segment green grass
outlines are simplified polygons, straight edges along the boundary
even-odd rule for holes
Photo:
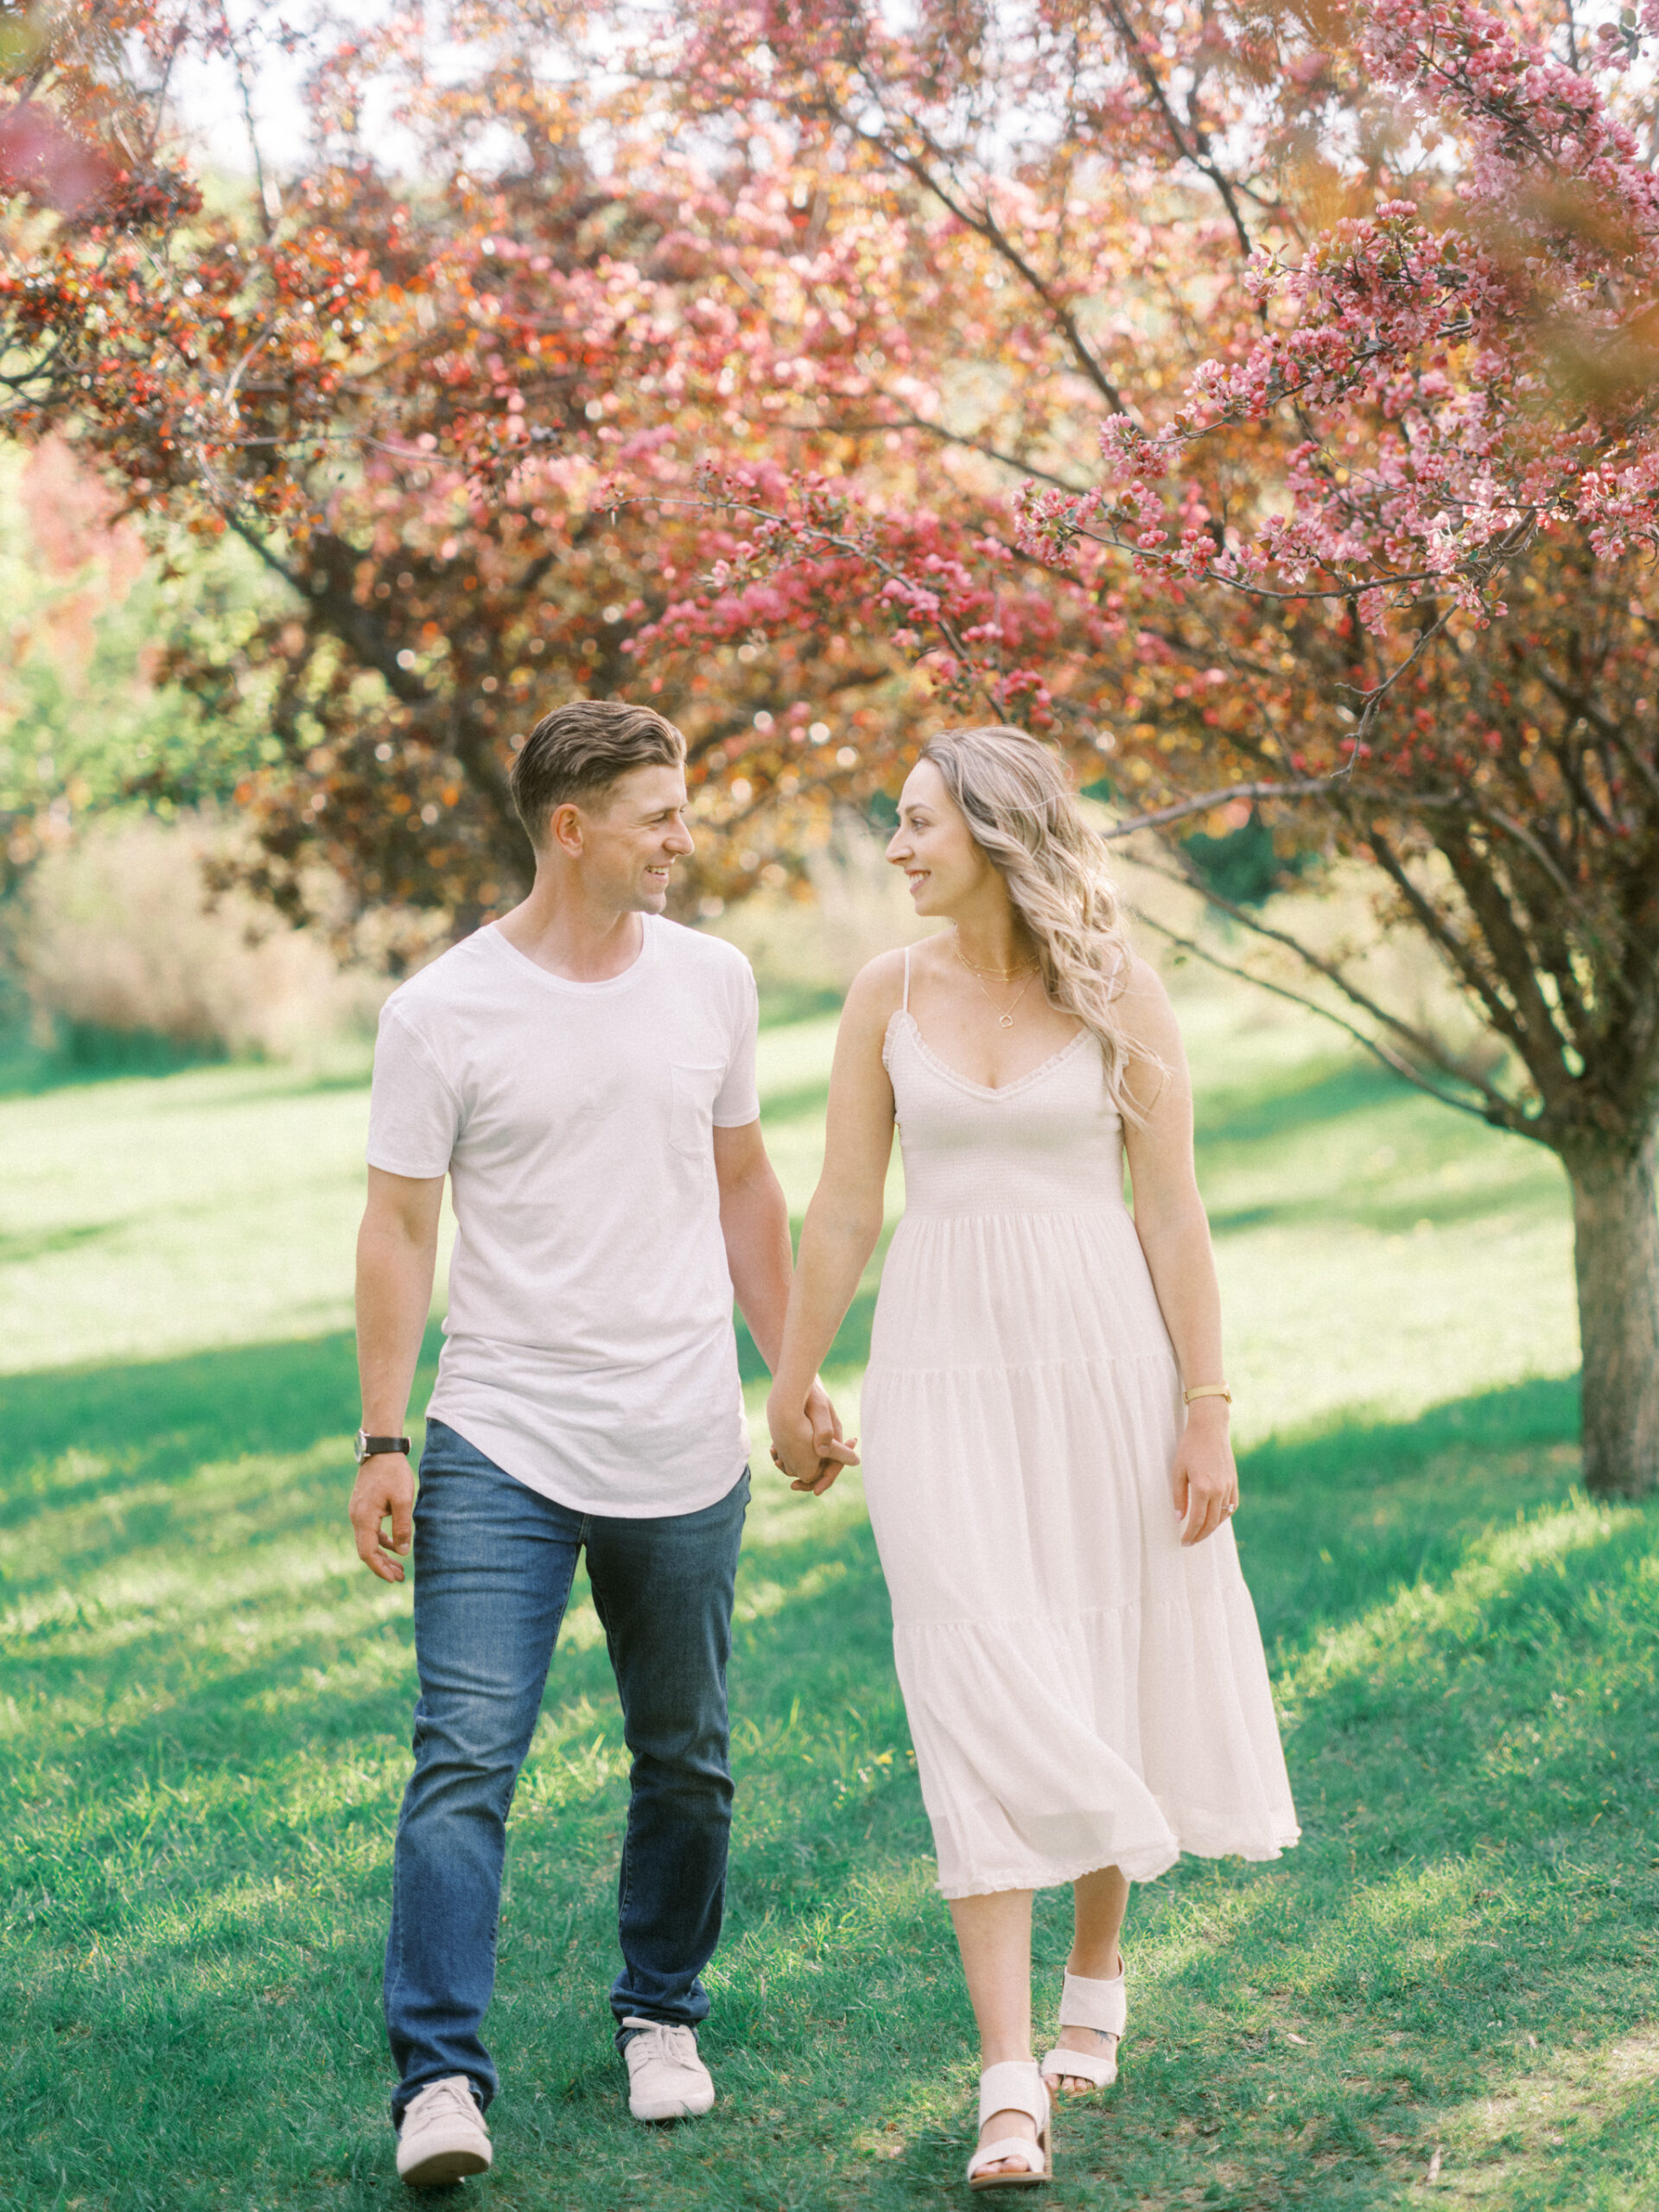
[[[1658,1511],[1594,1509],[1578,1492],[1564,1200],[1549,1161],[1330,1056],[1313,1031],[1204,997],[1186,1003],[1246,1442],[1241,1541],[1273,1658],[1305,1842],[1272,1866],[1185,1865],[1135,1899],[1131,2032],[1118,2091],[1061,2118],[1055,2208],[1484,2206],[1500,2212],[1632,2212],[1659,2199]],[[268,1070],[217,1069],[0,1102],[10,1185],[0,1227],[0,1292],[8,1300],[0,1485],[0,1953],[9,2027],[0,2060],[0,2205],[127,2210],[395,2206],[378,1987],[391,1828],[404,1770],[413,1678],[407,1595],[364,1578],[343,1542],[344,1440],[357,1417],[344,1300],[365,1099]],[[598,1623],[579,1588],[515,1812],[492,2039],[503,2070],[496,2175],[461,2198],[480,2208],[906,2208],[960,2198],[974,2068],[972,2037],[891,1674],[886,1604],[855,1481],[816,1507],[760,1478],[743,1564],[734,1679],[740,1815],[708,2050],[722,2101],[699,2126],[650,2134],[627,2122],[607,2030],[624,1759]],[[831,1022],[817,1016],[762,1040],[772,1139],[797,1211],[810,1192]],[[1045,2013],[1065,1955],[1064,1899],[1038,1916]],[[856,1395],[858,1316],[839,1350],[838,1386]]]

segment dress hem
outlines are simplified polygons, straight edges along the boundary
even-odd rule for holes
[[[936,1881],[936,1887],[947,1902],[1012,1891],[1038,1890],[1063,1886],[1109,1866],[1116,1866],[1130,1882],[1147,1883],[1159,1879],[1185,1856],[1212,1859],[1239,1858],[1248,1863],[1265,1864],[1276,1860],[1299,1843],[1301,1831],[1296,1827],[1271,1845],[1249,1847],[1179,1844],[1167,1853],[1138,1855],[1135,1864],[1125,1867],[1122,1860],[1089,1859],[1080,1863],[999,1870],[976,1878],[972,1886]]]

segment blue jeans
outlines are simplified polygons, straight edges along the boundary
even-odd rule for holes
[[[630,1802],[620,1875],[620,1973],[611,1990],[613,2012],[692,2025],[708,2017],[709,2000],[699,1980],[720,1936],[732,1798],[726,1679],[736,1563],[748,1494],[747,1473],[714,1506],[683,1516],[629,1520],[578,1513],[529,1491],[440,1421],[429,1421],[415,1515],[414,1612],[420,1696],[416,1710],[415,1763],[397,1825],[385,1990],[387,2031],[400,2077],[393,2120],[426,2083],[464,2073],[487,2107],[498,2076],[480,2031],[493,1989],[506,1815],[538,1714],[546,1676],[582,1548],[617,1681],[632,1760]]]

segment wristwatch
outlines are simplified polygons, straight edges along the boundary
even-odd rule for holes
[[[354,1452],[357,1464],[360,1466],[369,1457],[387,1454],[407,1455],[410,1448],[410,1440],[405,1436],[394,1437],[370,1435],[360,1427],[354,1439]]]

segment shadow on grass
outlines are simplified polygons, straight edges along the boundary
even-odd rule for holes
[[[89,1673],[121,1658],[94,1710],[105,1754],[117,1769],[162,1738],[188,1764],[258,1745],[275,1757],[304,1710],[308,1739],[327,1744],[401,1734],[408,1692],[409,1618],[400,1605],[368,1666],[359,1648],[373,1599],[399,1604],[365,1583],[343,1541],[344,1433],[356,1410],[350,1338],[339,1335],[159,1363],[17,1378],[7,1392],[11,1463],[0,1502],[0,1526],[38,1525],[11,1565],[10,1597],[42,1593],[26,1628],[6,1639],[15,1659],[28,1661],[47,1737],[54,1699],[75,1702]],[[1437,1408],[1414,1423],[1335,1424],[1321,1433],[1264,1445],[1244,1459],[1241,1541],[1264,1625],[1287,1659],[1321,1634],[1460,1560],[1472,1535],[1564,1491],[1572,1475],[1575,1386],[1563,1380],[1525,1383]],[[843,1791],[859,1770],[878,1684],[886,1751],[901,1758],[906,1740],[887,1655],[887,1603],[867,1528],[826,1541],[810,1534],[747,1548],[744,1603],[763,1585],[765,1619],[740,1630],[734,1670],[744,1726],[817,1743]],[[607,1707],[610,1679],[602,1649],[566,1642],[550,1693],[556,1707]],[[153,1669],[141,1712],[123,1711],[125,1677],[137,1666]],[[191,1562],[194,1586],[148,1579],[149,1560]],[[857,1786],[875,1802],[898,1777],[890,1761]],[[106,1571],[149,1594],[94,1596]],[[341,1464],[295,1467],[339,1438]],[[832,1757],[842,1704],[860,1716]],[[307,1679],[331,1681],[326,1702],[307,1698]],[[238,1641],[242,1624],[261,1624],[257,1650]],[[798,1686],[811,1676],[812,1704],[802,1718]]]
[[[1347,1423],[1262,1446],[1245,1462],[1248,1568],[1280,1635],[1292,1771],[1306,1834],[1300,1850],[1266,1868],[1187,1862],[1137,1897],[1130,1938],[1136,1984],[1124,2080],[1109,2104],[1067,2110],[1058,2131],[1065,2203],[1097,2212],[1129,2203],[1372,2212],[1399,2202],[1442,2144],[1446,2179],[1465,2180],[1491,2156],[1490,2101],[1629,2035],[1651,2003],[1653,1774],[1632,1751],[1659,1733],[1651,1655],[1659,1633],[1655,1515],[1598,1513],[1571,1496],[1574,1388],[1564,1380],[1482,1394],[1407,1423]],[[15,1783],[0,1792],[0,1863],[13,2031],[0,2066],[9,2109],[29,2115],[13,2158],[22,2201],[204,2208],[230,2196],[275,2211],[391,2204],[376,1986],[388,1854],[413,1692],[406,1595],[366,1583],[345,1553],[332,1446],[356,1414],[347,1338],[24,1379],[8,1390],[9,1465],[32,1473],[29,1575],[61,1578],[66,1608],[6,1649]],[[704,2129],[649,2139],[621,2119],[604,2013],[626,1766],[602,1643],[570,1624],[516,1812],[493,2038],[511,2088],[496,2116],[501,2171],[469,2198],[479,2208],[914,2207],[956,2186],[965,2145],[972,2042],[892,1675],[887,1601],[867,1527],[842,1523],[755,1542],[745,1554],[732,1677],[740,1811],[708,2046],[723,2099]],[[85,1463],[128,1450],[171,1516],[83,1548]],[[1562,2205],[1594,2202],[1594,2164],[1630,2155],[1589,2127],[1548,2168]],[[1047,2019],[1067,1940],[1064,1897],[1039,1907],[1039,2018]]]
[[[79,1249],[123,1232],[130,1225],[124,1218],[111,1221],[72,1225],[28,1234],[0,1235],[0,1267],[23,1264],[58,1253]]]
[[[1409,1421],[1365,1421],[1350,1413],[1282,1438],[1270,1438],[1244,1455],[1253,1485],[1274,1493],[1299,1490],[1308,1484],[1361,1485],[1414,1471],[1448,1452],[1501,1452],[1569,1440],[1578,1435],[1580,1414],[1579,1377],[1573,1376],[1529,1378],[1432,1407]]]
[[[1305,1636],[1452,1560],[1474,1529],[1559,1491],[1571,1475],[1579,1414],[1575,1378],[1533,1380],[1435,1408],[1412,1422],[1343,1421],[1289,1440],[1269,1440],[1241,1460],[1245,1503],[1237,1532],[1268,1639]],[[75,1543],[74,1572],[84,1575],[113,1557],[171,1540],[168,1508],[155,1491],[193,1481],[205,1465],[226,1471],[238,1459],[288,1459],[339,1438],[344,1482],[346,1440],[356,1421],[357,1401],[353,1338],[344,1331],[315,1338],[211,1351],[167,1361],[45,1371],[10,1377],[0,1389],[7,1446],[0,1477],[0,1529],[109,1500],[109,1518]],[[861,1291],[842,1327],[830,1366],[849,1368],[868,1354],[874,1284]],[[269,1484],[251,1468],[238,1497],[234,1476],[215,1510],[232,1511],[251,1540],[247,1517]],[[51,1561],[13,1560],[13,1589],[51,1578]],[[746,1331],[740,1331],[741,1363],[747,1380],[766,1371]],[[417,1403],[439,1347],[435,1327],[425,1344]]]
[[[0,1379],[0,1415],[6,1443],[0,1471],[0,1527],[14,1526],[45,1509],[57,1510],[135,1485],[185,1479],[202,1464],[258,1452],[285,1454],[304,1450],[330,1435],[349,1440],[358,1421],[354,1344],[349,1331],[321,1337],[215,1350],[167,1360],[31,1371]],[[435,1363],[440,1337],[434,1327],[423,1351],[423,1369]]]
[[[26,1022],[14,1022],[0,1029],[0,1099],[41,1096],[58,1090],[135,1077],[152,1077],[224,1063],[229,1055],[218,1044],[189,1044],[151,1031],[118,1032],[90,1024],[61,1023],[51,1044],[39,1043]]]
[[[1265,1637],[1288,1645],[1377,1601],[1389,1591],[1455,1564],[1470,1538],[1484,1527],[1560,1494],[1577,1471],[1580,1404],[1577,1376],[1533,1379],[1439,1405],[1410,1421],[1338,1420],[1287,1439],[1271,1438],[1240,1458],[1242,1504],[1236,1531]]]
[[[1271,1141],[1395,1100],[1409,1100],[1414,1094],[1406,1081],[1372,1062],[1355,1058],[1334,1065],[1313,1061],[1292,1075],[1277,1069],[1252,1088],[1202,1089],[1196,1100],[1197,1138],[1199,1147]]]
[[[1382,1196],[1363,1204],[1348,1198],[1337,1204],[1328,1195],[1212,1210],[1209,1216],[1212,1234],[1219,1237],[1263,1228],[1332,1230],[1339,1227],[1356,1227],[1393,1238],[1415,1231],[1427,1217],[1421,1191],[1396,1198]],[[1432,1227],[1443,1234],[1466,1224],[1512,1217],[1523,1206],[1541,1208],[1554,1198],[1558,1187],[1553,1179],[1541,1175],[1528,1191],[1519,1194],[1513,1185],[1454,1192],[1436,1189],[1433,1198]]]
[[[1470,1541],[1444,1592],[1395,1593],[1291,1675],[1290,1752],[1307,1835],[1300,1850],[1269,1868],[1186,1864],[1137,1898],[1131,1936],[1137,1984],[1125,2080],[1109,2106],[1068,2109],[1059,2129],[1066,2201],[1096,2212],[1128,2202],[1366,2212],[1394,2203],[1442,2144],[1449,2183],[1491,2158],[1491,2099],[1535,2084],[1567,2052],[1616,2040],[1643,2016],[1654,1878],[1641,1870],[1642,1775],[1620,1776],[1620,1748],[1653,1726],[1654,1516],[1597,1515],[1569,1499]],[[563,1651],[517,1815],[493,2037],[512,2089],[496,2118],[504,2171],[477,2202],[602,2212],[657,2204],[912,2207],[953,2183],[965,2145],[970,2036],[944,1910],[927,1894],[926,1840],[887,1659],[886,1608],[867,1530],[770,1545],[751,1564],[773,1585],[762,1614],[740,1628],[734,1670],[740,1818],[709,2050],[727,2094],[708,2131],[648,2144],[621,2119],[602,2012],[626,1782],[600,1649]],[[54,2166],[85,2194],[110,2154],[109,2117],[52,2095],[69,2056],[137,2044],[151,2075],[144,2126],[120,2144],[127,2202],[168,2202],[154,2115],[193,2099],[204,2177],[257,2191],[262,2205],[309,2205],[331,2171],[355,2206],[394,2201],[372,2116],[385,2086],[374,2012],[378,1923],[409,1688],[406,1670],[367,1699],[340,1700],[332,1646],[312,1629],[309,1691],[223,1771],[223,1748],[180,1736],[176,1710],[107,1735],[68,1727],[73,1847],[11,1859],[12,1894],[31,1901],[10,2065],[33,2111],[48,2109]],[[257,2089],[305,2062],[306,2128],[259,2120]],[[1046,1898],[1039,1918],[1039,2006],[1046,2013],[1065,1948],[1064,1899]],[[1589,2201],[1584,2158],[1629,2164],[1629,2129],[1573,2145],[1577,2202]],[[91,1980],[71,1965],[95,1936],[105,1962]],[[190,2083],[163,2082],[167,2051],[190,2056]],[[325,1510],[315,1481],[294,1502],[302,1521]],[[353,1746],[379,1741],[382,1763],[365,1777]],[[557,2196],[539,2193],[531,2174],[557,2171]]]

